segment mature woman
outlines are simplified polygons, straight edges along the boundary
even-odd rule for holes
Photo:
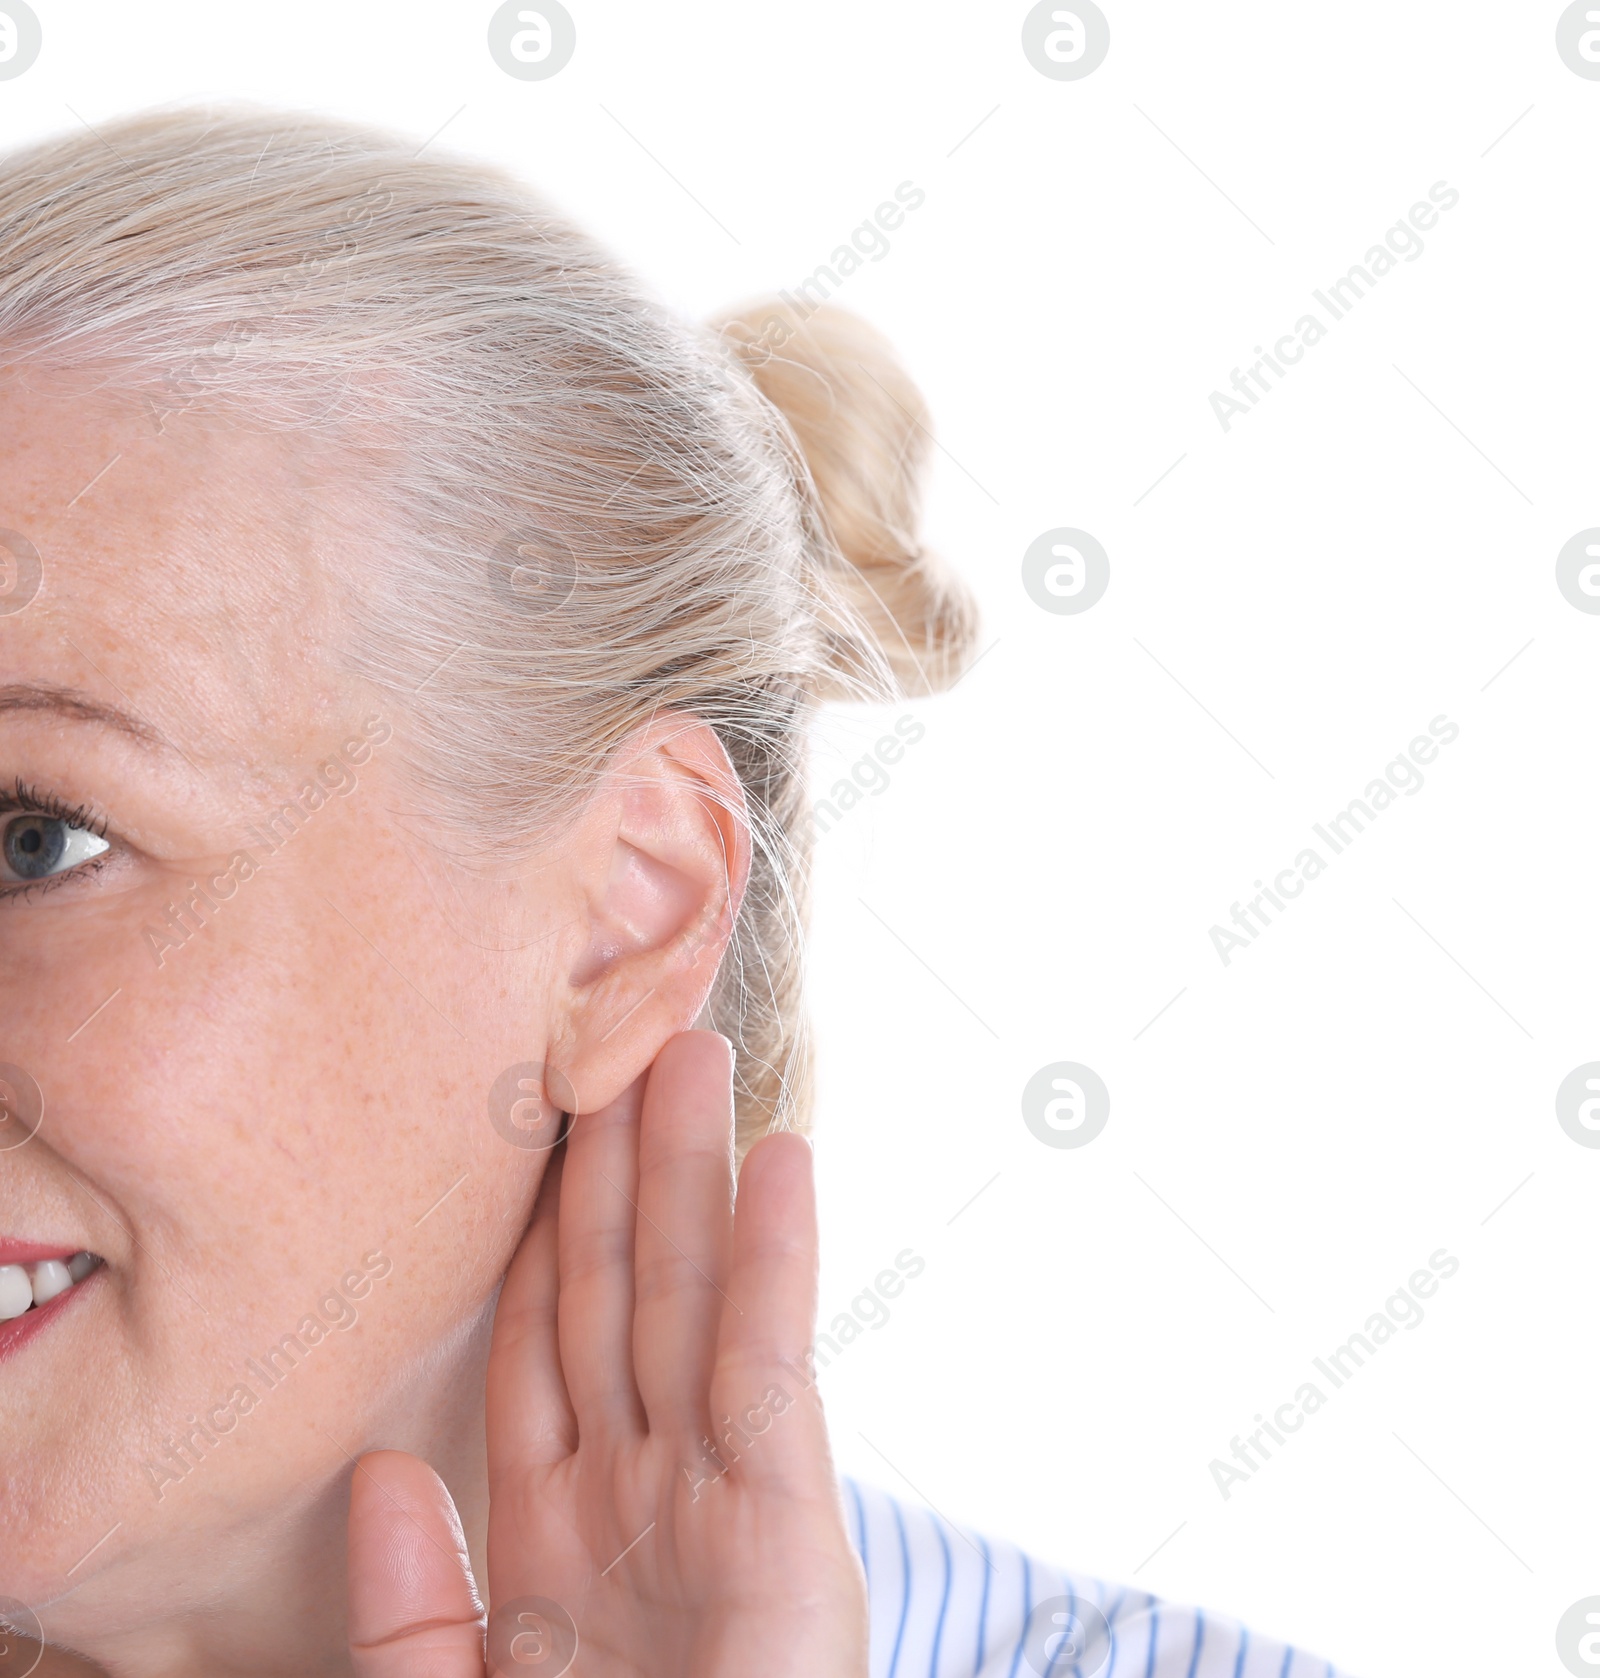
[[[758,305],[700,333],[671,320],[607,256],[506,179],[357,129],[263,114],[149,116],[12,157],[0,169],[0,878],[0,1437],[4,1471],[4,1673],[96,1670],[131,1675],[580,1673],[673,1675],[1131,1673],[1308,1676],[1324,1665],[1199,1615],[1063,1575],[834,1477],[810,1366],[815,1250],[800,979],[806,855],[805,725],[818,699],[939,687],[963,664],[974,618],[914,534],[925,417],[917,393],[876,335],[847,316]]]

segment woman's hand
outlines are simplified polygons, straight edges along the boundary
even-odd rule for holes
[[[749,1151],[733,1199],[730,1047],[717,1034],[691,1031],[668,1042],[649,1073],[607,1110],[580,1118],[547,1179],[499,1300],[488,1375],[489,1587],[488,1671],[504,1678],[790,1678],[865,1678],[867,1626],[864,1579],[847,1537],[820,1404],[804,1373],[813,1333],[817,1239],[810,1148],[799,1136],[771,1135]],[[484,1678],[483,1619],[447,1490],[425,1463],[398,1452],[368,1454],[354,1477],[350,1510],[349,1637],[360,1678]]]

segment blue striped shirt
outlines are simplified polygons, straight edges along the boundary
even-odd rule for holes
[[[902,1504],[879,1491],[846,1478],[843,1488],[851,1535],[868,1578],[871,1630],[871,1678],[1341,1678],[1331,1663],[1246,1631],[1233,1621],[1051,1568],[1015,1549],[955,1527],[930,1510]]]

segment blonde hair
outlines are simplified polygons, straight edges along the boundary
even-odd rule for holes
[[[418,155],[403,140],[357,127],[267,112],[183,110],[143,115],[16,153],[0,164],[0,343],[6,357],[92,366],[112,355],[143,378],[157,424],[171,410],[224,402],[267,426],[329,426],[375,465],[361,493],[385,549],[372,610],[357,634],[356,666],[405,706],[410,762],[422,799],[485,855],[513,853],[576,809],[618,745],[659,712],[692,713],[717,730],[744,788],[755,851],[750,884],[710,1002],[710,1023],[735,1043],[739,1141],[808,1121],[810,1058],[801,1002],[805,885],[812,833],[804,775],[809,717],[818,699],[929,691],[947,683],[969,657],[977,623],[968,595],[921,547],[916,528],[929,433],[922,399],[879,334],[846,312],[760,301],[699,329],[672,317],[603,251],[509,177],[483,165]]]

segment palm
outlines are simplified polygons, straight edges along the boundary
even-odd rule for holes
[[[575,1678],[745,1678],[749,1672],[853,1675],[866,1669],[863,1581],[846,1539],[819,1404],[800,1370],[814,1315],[815,1234],[807,1148],[795,1138],[769,1138],[750,1153],[732,1214],[727,1045],[707,1033],[688,1033],[666,1046],[649,1079],[605,1112],[579,1120],[562,1165],[553,1167],[499,1303],[488,1383],[490,1671],[557,1673],[576,1642]],[[384,1517],[358,1479],[352,1499],[352,1639],[358,1672],[479,1678],[475,1606],[458,1579],[453,1617],[415,1591],[405,1605],[376,1578],[397,1571],[372,1552]],[[422,1467],[386,1453],[373,1471],[392,1482]]]

